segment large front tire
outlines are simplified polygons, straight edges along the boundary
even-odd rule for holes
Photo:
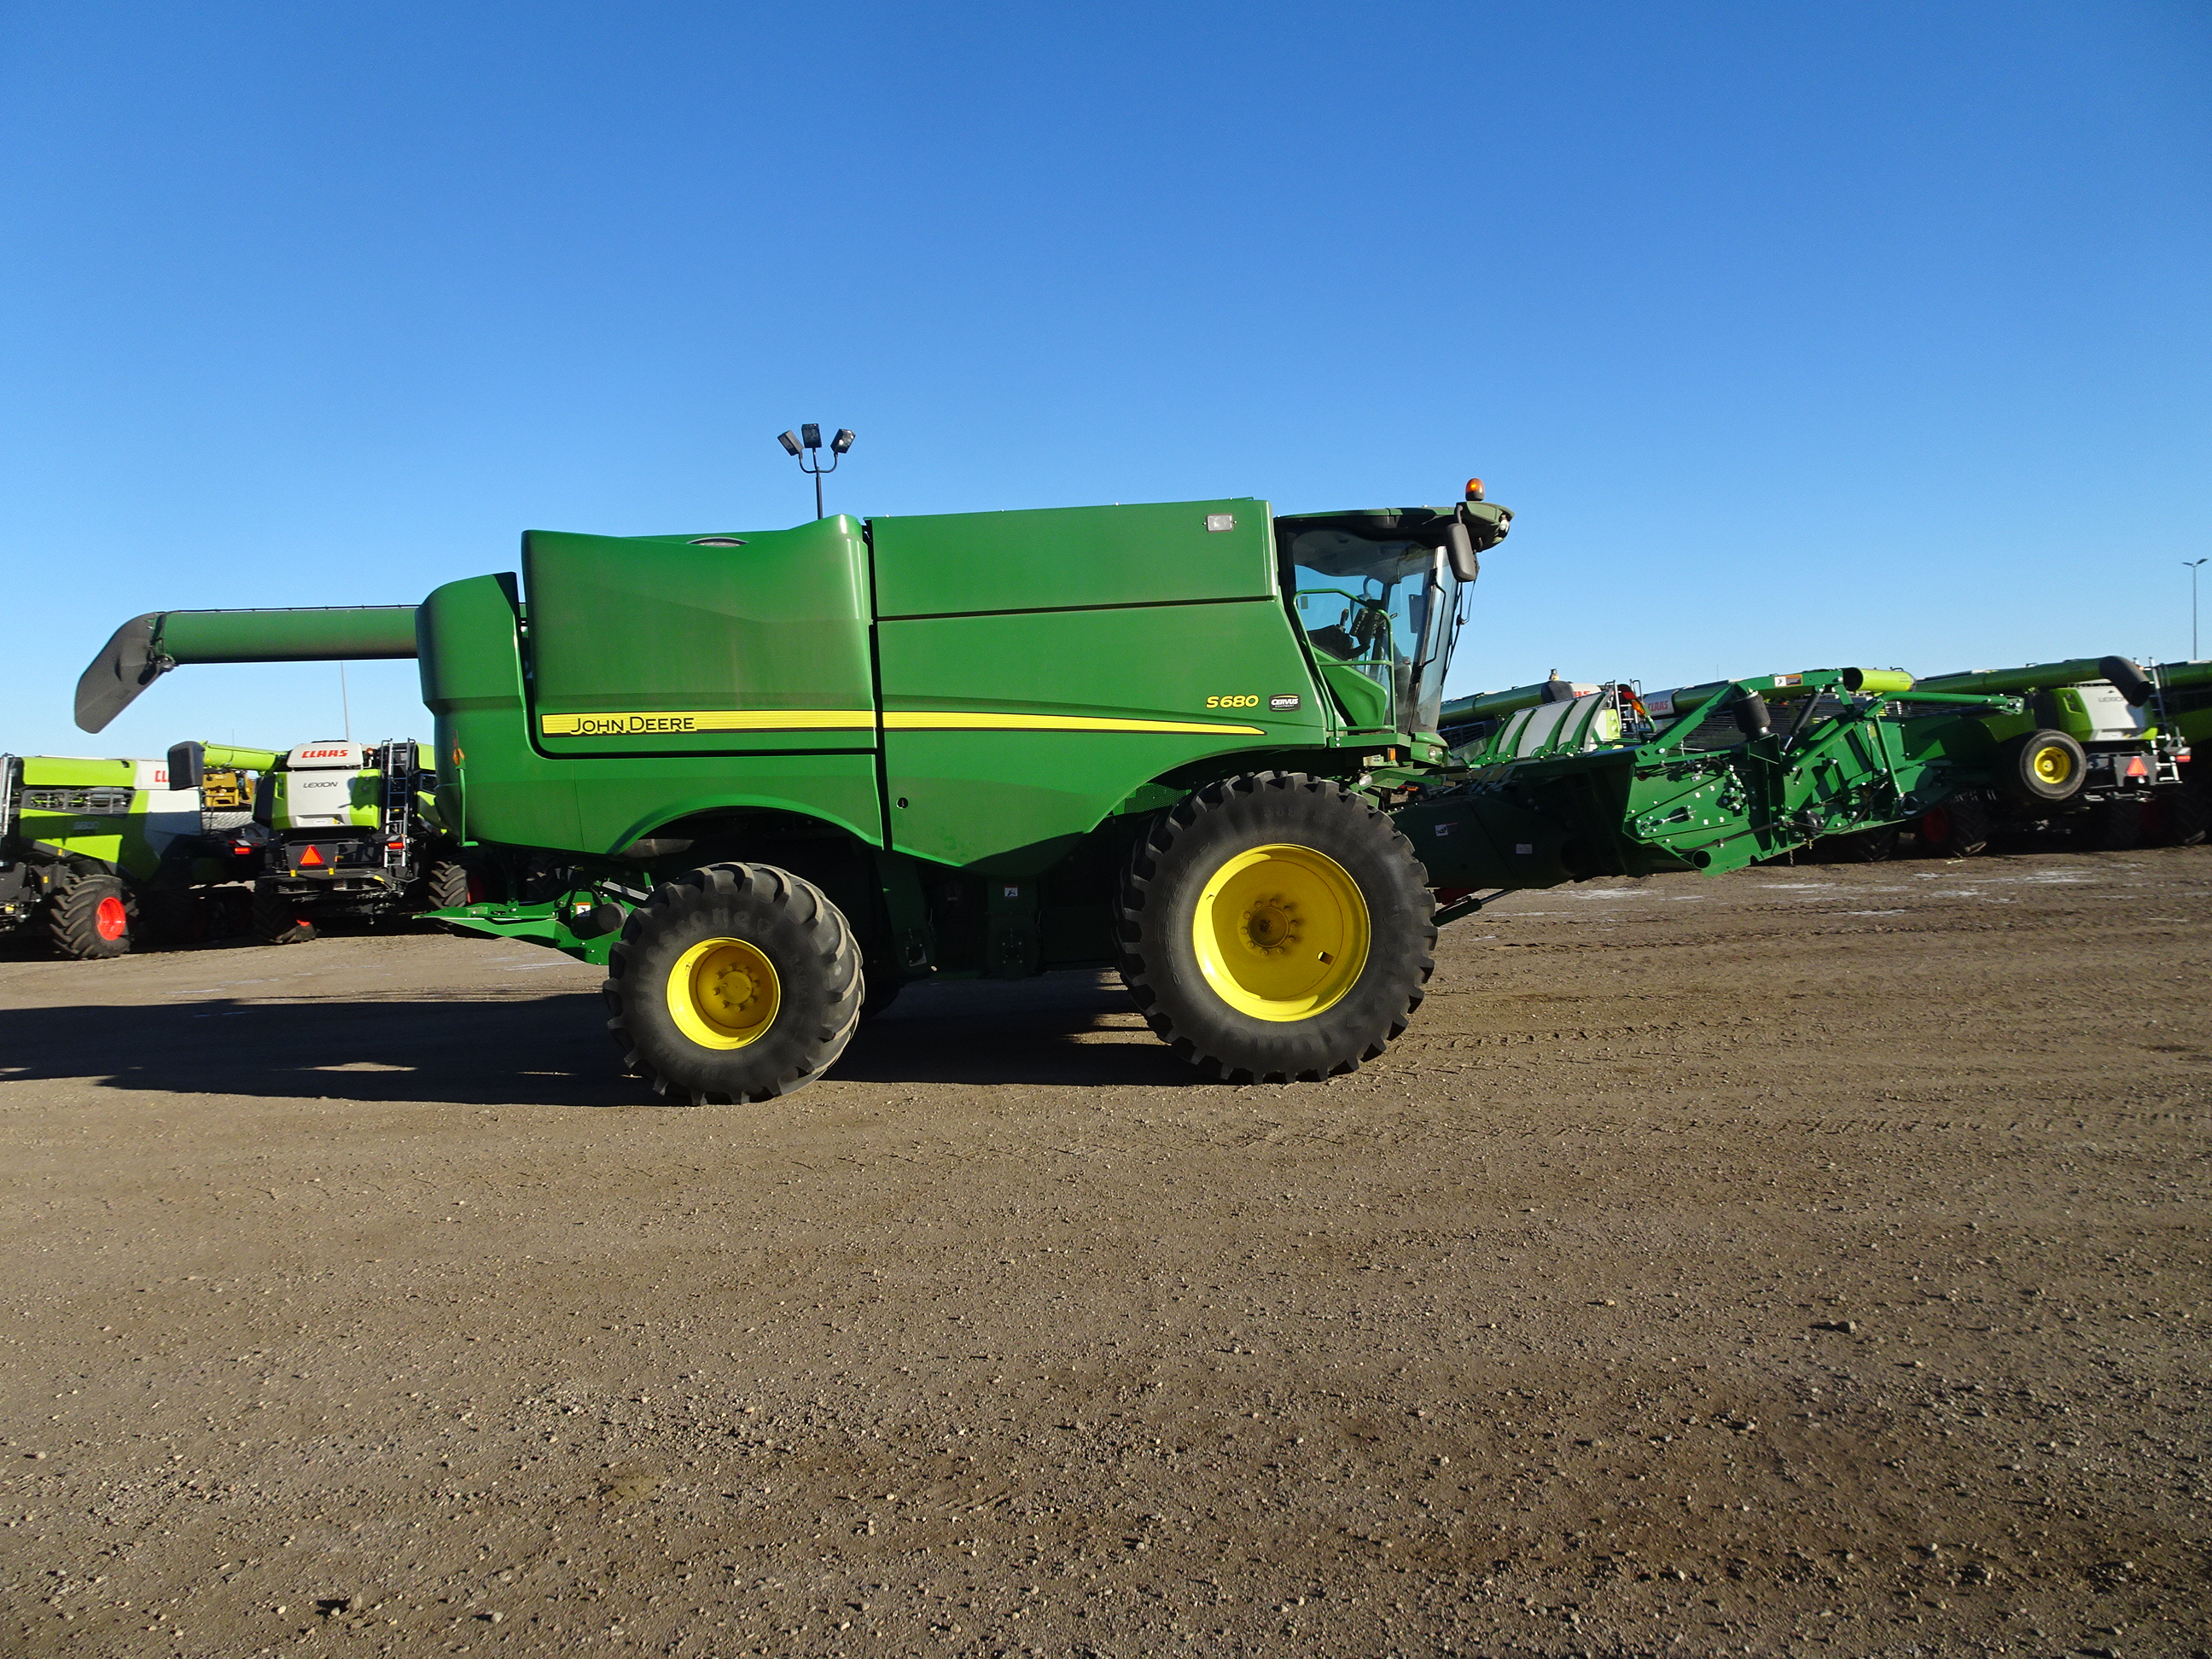
[[[843,914],[813,884],[774,866],[730,863],[697,868],[663,884],[630,915],[611,953],[603,993],[610,1012],[608,1029],[631,1067],[662,1094],[694,1104],[759,1103],[791,1092],[819,1077],[841,1055],[858,1023],[865,991],[859,945]]]
[[[64,955],[82,960],[108,959],[127,954],[136,948],[140,925],[136,898],[120,878],[106,873],[83,873],[74,876],[49,898],[46,919],[49,939],[55,949]]]
[[[1433,898],[1413,847],[1382,813],[1337,783],[1299,774],[1263,773],[1210,785],[1163,814],[1133,850],[1118,904],[1117,936],[1123,981],[1155,1032],[1206,1073],[1234,1082],[1313,1080],[1355,1070],[1405,1031],[1433,969]]]

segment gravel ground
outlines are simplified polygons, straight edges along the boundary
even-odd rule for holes
[[[769,1107],[669,1109],[615,1073],[590,969],[525,947],[434,936],[374,936],[79,963],[0,961],[0,1212],[10,1267],[0,1313],[0,1650],[22,1656],[616,1651],[665,1654],[2188,1654],[2212,1648],[2204,1463],[2212,851],[1787,868],[1520,895],[1448,930],[1429,1004],[1387,1060],[1331,1084],[1238,1089],[1200,1082],[1150,1037],[1108,979],[913,989],[818,1086]]]

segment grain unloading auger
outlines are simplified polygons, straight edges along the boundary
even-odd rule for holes
[[[188,741],[168,750],[167,770],[180,789],[198,787],[204,771],[242,768],[259,775],[252,806],[225,838],[234,876],[253,883],[252,927],[267,942],[285,943],[312,937],[319,921],[337,915],[374,919],[466,902],[470,883],[427,793],[434,780],[411,738],[366,744],[335,738],[269,752]],[[77,724],[99,732],[163,673],[181,665],[413,658],[417,654],[416,605],[149,612],[123,624],[82,674],[75,696]]]
[[[1474,486],[1455,505],[1284,515],[1252,499],[913,518],[829,518],[787,531],[624,538],[528,532],[519,572],[448,582],[413,611],[153,614],[131,623],[88,672],[79,708],[102,720],[172,662],[415,653],[436,726],[437,812],[499,892],[438,914],[459,927],[550,945],[605,968],[609,1029],[632,1068],[679,1100],[763,1100],[803,1085],[837,1058],[861,1016],[912,980],[1115,967],[1157,1033],[1206,1071],[1235,1080],[1321,1078],[1380,1055],[1423,1001],[1438,921],[1464,912],[1478,890],[1662,870],[1721,870],[1843,827],[1894,820],[1947,787],[1950,722],[1897,720],[1905,681],[1851,672],[1746,681],[1713,690],[1714,712],[1621,725],[1618,693],[1529,714],[1503,751],[1464,766],[1439,736],[1443,678],[1480,553],[1504,539],[1511,515]]]

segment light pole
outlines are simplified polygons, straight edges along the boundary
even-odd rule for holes
[[[2192,661],[2198,659],[2197,603],[2198,569],[2209,561],[2205,556],[2193,562],[2182,561],[2183,566],[2191,571],[2191,658]]]
[[[817,520],[824,516],[820,477],[836,469],[838,459],[852,447],[856,436],[851,429],[841,428],[835,434],[830,446],[833,459],[828,467],[819,465],[819,453],[823,447],[820,425],[817,423],[803,423],[797,434],[787,429],[778,435],[778,441],[789,455],[800,459],[801,468],[814,478]]]

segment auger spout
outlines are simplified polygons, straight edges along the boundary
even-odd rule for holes
[[[169,611],[146,613],[122,624],[84,672],[76,690],[75,718],[81,729],[94,733],[103,729],[161,674],[180,664],[349,660],[413,658],[417,654],[415,605]]]
[[[2153,690],[2149,679],[2132,660],[2117,654],[2094,659],[2081,659],[2001,670],[1984,670],[1942,675],[1920,681],[1920,690],[1934,692],[2019,694],[2102,681],[2110,682],[2132,706],[2140,707],[2149,700]]]

